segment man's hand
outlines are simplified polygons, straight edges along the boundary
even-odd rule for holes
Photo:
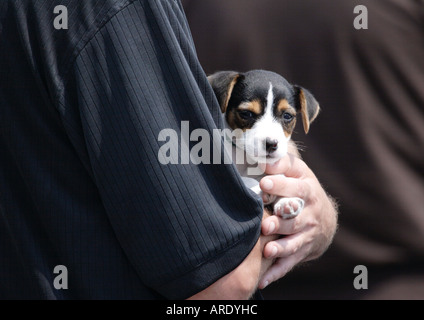
[[[260,183],[261,189],[266,193],[284,197],[299,197],[305,201],[305,206],[302,212],[295,218],[286,220],[274,215],[262,220],[262,234],[267,235],[279,235],[284,236],[277,240],[268,242],[264,249],[264,257],[268,259],[277,259],[270,269],[264,274],[259,283],[259,288],[263,288],[282,277],[300,262],[316,259],[324,253],[330,244],[336,231],[337,225],[337,206],[331,197],[327,195],[314,174],[306,164],[299,158],[292,155],[288,155],[272,166],[268,165],[265,171],[269,176],[264,177]]]

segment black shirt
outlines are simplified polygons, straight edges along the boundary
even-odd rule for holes
[[[182,121],[188,121],[191,130],[202,128],[212,135],[213,129],[223,128],[219,107],[196,56],[191,36],[180,2],[171,0],[118,0],[94,1],[13,0],[0,2],[0,298],[70,298],[74,299],[141,298],[185,298],[203,289],[233,269],[247,256],[259,236],[262,210],[261,202],[244,187],[233,165],[182,163],[162,165],[157,154],[164,143],[157,138],[163,129],[171,129],[180,134]],[[56,265],[67,267],[66,288],[55,285],[56,279],[64,286],[63,273],[54,273]],[[56,29],[55,18],[67,13],[58,23],[68,29]],[[68,11],[53,11],[57,5],[63,5]],[[197,141],[189,141],[189,148]]]

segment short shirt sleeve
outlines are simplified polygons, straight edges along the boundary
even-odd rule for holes
[[[181,7],[174,1],[135,1],[114,15],[87,43],[78,55],[67,78],[63,118],[71,137],[82,137],[83,144],[74,143],[80,154],[87,154],[90,171],[97,186],[111,225],[121,246],[143,283],[167,298],[175,299],[186,298],[205,288],[232,270],[247,256],[259,237],[262,208],[261,202],[246,189],[233,165],[214,160],[213,136],[221,126],[219,108],[196,57],[192,41]],[[190,153],[198,156],[210,154],[210,161],[205,160],[199,163],[190,158]],[[161,151],[164,156],[178,155],[167,164],[160,160]],[[174,147],[163,154],[163,148],[172,138]],[[206,147],[199,151],[201,141]],[[79,123],[75,124],[75,113]],[[207,135],[211,138],[208,145]]]

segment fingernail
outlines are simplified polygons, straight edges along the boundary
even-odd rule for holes
[[[277,251],[278,251],[276,246],[273,246],[272,250],[271,251],[270,257],[275,257],[277,255]]]
[[[268,286],[269,282],[267,281],[265,281],[263,285],[263,288],[261,289],[264,289]]]
[[[272,180],[265,178],[263,179],[262,180],[262,188],[266,190],[271,190],[273,188],[274,184]]]
[[[276,226],[274,222],[271,222],[269,225],[268,235],[269,234],[270,234],[275,230]]]

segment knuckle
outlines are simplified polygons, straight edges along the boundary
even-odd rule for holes
[[[299,198],[304,199],[306,199],[305,198],[307,194],[306,189],[307,189],[306,185],[303,181],[299,181],[296,186],[296,194],[297,194]]]
[[[284,257],[288,257],[294,254],[297,250],[297,246],[292,244],[293,243],[288,242],[283,248],[283,246],[279,246],[279,252],[280,256]]]

